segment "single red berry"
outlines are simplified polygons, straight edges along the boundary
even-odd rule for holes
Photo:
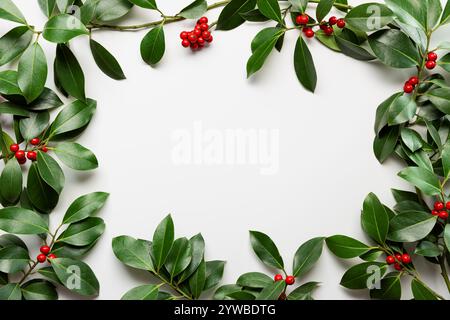
[[[204,23],[200,25],[201,30],[203,31],[207,31],[209,28],[209,26],[205,23]]]
[[[333,16],[329,18],[329,23],[330,25],[334,25],[336,24],[338,20],[337,17]]]
[[[193,33],[197,38],[201,36],[202,32],[200,29],[195,29],[193,32]]]
[[[302,14],[296,17],[296,23],[300,25],[304,25],[308,24],[309,20],[309,17],[307,15],[303,14]]]
[[[207,24],[208,22],[208,18],[206,17],[201,17],[198,21],[199,24]]]
[[[446,209],[450,210],[450,201],[448,201],[445,206],[446,208]]]
[[[184,40],[183,40],[181,44],[182,44],[182,46],[186,48],[190,46],[190,41],[186,39]],[[43,149],[42,150],[43,152]]]
[[[46,261],[47,257],[45,254],[39,254],[37,257],[37,261],[41,263],[44,263]]]
[[[439,213],[439,218],[444,219],[444,220],[448,219],[449,215],[450,214],[446,211],[442,211],[440,212]]]
[[[200,24],[197,24],[194,29],[195,30],[201,30],[201,28]]]
[[[209,43],[211,43],[213,40],[213,36],[211,35],[208,39],[204,39]]]
[[[58,257],[56,255],[52,253],[53,254],[49,254],[48,257],[48,259],[54,259]]]
[[[38,145],[40,143],[40,139],[38,138],[34,138],[30,140],[30,144],[33,145]]]
[[[26,158],[22,158],[17,160],[20,165],[22,165],[26,163],[27,159]]]
[[[322,22],[320,25],[320,29],[323,30],[324,30],[328,27],[327,24]]]
[[[438,59],[438,55],[434,52],[430,52],[429,54],[428,52],[427,59],[427,60],[432,61],[436,61]]]
[[[402,266],[398,263],[396,263],[395,262],[394,267],[397,271],[401,271],[402,270]]]
[[[332,27],[329,26],[324,29],[324,33],[329,36],[333,34],[334,30]]]
[[[35,161],[37,158],[37,153],[33,151],[29,151],[27,154],[27,158],[30,160]]]
[[[416,76],[411,77],[408,81],[409,81],[409,84],[410,82],[413,86],[417,86],[415,85],[419,84],[419,78]]]
[[[342,29],[343,28],[346,26],[346,23],[344,19],[339,19],[336,24],[337,24],[338,27]]]
[[[277,274],[276,276],[275,274],[274,281],[279,281],[283,280],[283,276],[281,274]]]
[[[16,159],[18,160],[25,159],[25,151],[21,150],[18,150],[15,154]]]
[[[42,152],[47,153],[48,152],[48,148],[45,146],[44,145],[41,149]]]
[[[431,214],[434,216],[438,216],[439,215],[439,211],[437,210],[432,210]]]
[[[211,33],[208,31],[204,31],[202,34],[202,38],[206,40],[211,36]]]
[[[197,40],[197,43],[200,45],[204,45],[205,44],[205,40],[201,37],[200,36]]]
[[[402,255],[398,253],[395,254],[395,258],[399,263],[401,261],[402,257]]]
[[[197,36],[194,34],[190,34],[188,38],[188,39],[191,43],[192,44],[196,42],[197,40]]]
[[[406,82],[404,86],[404,92],[410,94],[408,93],[412,93],[414,91],[414,87],[410,82]]]
[[[434,209],[437,210],[443,210],[444,208],[444,203],[440,201],[436,201],[434,204]]]
[[[313,38],[315,34],[313,30],[310,28],[304,32],[306,37],[309,38]]]
[[[391,265],[395,263],[395,258],[393,256],[389,255],[388,257],[387,255],[386,262],[387,264]]]
[[[427,61],[426,64],[426,68],[430,70],[431,70],[435,68],[437,64],[436,61]]]
[[[40,247],[40,251],[41,253],[46,255],[50,252],[51,248],[49,246],[45,245]]]
[[[295,277],[293,276],[287,276],[285,282],[288,285],[293,285],[295,282]]]
[[[190,48],[191,46],[192,51],[193,50],[199,49],[197,48],[199,47],[197,43],[191,43]]]
[[[402,261],[404,264],[408,264],[411,263],[411,258],[409,254],[406,253],[402,255]]]
[[[188,38],[188,32],[184,31],[180,33],[180,37],[183,41],[184,40]]]
[[[13,144],[11,145],[10,146],[10,151],[14,153],[17,153],[15,152],[19,151],[20,148],[18,144]]]

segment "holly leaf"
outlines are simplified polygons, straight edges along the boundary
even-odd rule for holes
[[[70,224],[68,228],[61,234],[57,240],[57,242],[61,242],[69,244],[75,246],[87,246],[97,241],[98,239],[103,233],[105,229],[105,224],[102,218],[95,217],[89,217],[84,220],[74,223]]]
[[[200,296],[205,286],[206,280],[206,264],[204,260],[203,260],[195,272],[189,279],[189,287],[191,292],[194,299],[198,299]]]
[[[301,277],[305,275],[311,269],[321,256],[323,245],[325,238],[323,237],[318,237],[307,241],[299,247],[294,256],[293,267],[293,277]]]
[[[411,287],[413,295],[415,300],[439,300],[439,299],[433,291],[422,282],[414,278],[413,278],[411,282]]]
[[[137,239],[127,236],[121,236],[113,238],[112,245],[113,251],[116,257],[124,264],[133,268],[154,272],[154,267],[150,253],[150,249],[149,242],[143,240]]]
[[[316,8],[316,15],[317,21],[321,22],[331,10],[334,4],[335,0],[321,0],[318,4]]]
[[[61,14],[51,17],[47,22],[44,27],[43,33],[43,37],[47,40],[51,42],[58,43],[67,43],[72,39],[78,36],[83,35],[88,35],[89,33],[88,29],[85,26],[78,18],[73,15],[65,14]]]
[[[28,141],[36,137],[40,136],[43,132],[48,126],[50,115],[48,111],[42,111],[44,112],[31,113],[28,118],[20,119],[19,125],[20,133],[24,139]]]
[[[312,56],[305,42],[301,36],[297,40],[294,53],[294,66],[297,77],[303,86],[309,91],[314,92],[316,87],[317,81],[317,76]]]
[[[11,160],[7,162],[1,174],[0,179],[0,193],[1,197],[6,203],[14,205],[19,201],[22,190],[23,184],[22,171],[19,164],[15,159],[11,159]]]
[[[426,169],[419,167],[409,167],[399,172],[398,175],[412,184],[421,190],[421,191],[430,196],[440,194],[441,191],[440,186],[440,182],[437,176],[432,172]]]
[[[121,300],[157,300],[159,291],[159,286],[155,285],[142,285],[132,289],[127,292],[122,296]]]
[[[394,20],[394,13],[386,6],[382,4],[374,3],[367,3],[358,6],[350,10],[346,16],[345,21],[352,27],[356,29],[361,31],[370,32],[383,28]]]
[[[95,11],[95,20],[102,22],[107,22],[111,21],[116,20],[126,15],[131,9],[133,5],[130,1],[126,0],[102,0],[98,2]]]
[[[43,180],[59,194],[62,192],[64,185],[65,181],[65,177],[63,171],[59,165],[51,156],[44,152],[38,151],[37,154],[37,166],[39,173]]]
[[[245,22],[245,19],[240,15],[247,12],[255,8],[256,4],[256,0],[231,0],[222,10],[218,19],[216,27],[217,30],[231,30],[238,27]]]
[[[45,280],[37,279],[33,279],[23,284],[21,288],[22,293],[25,300],[58,300],[58,294],[54,285],[50,282]]]
[[[375,241],[380,244],[384,244],[389,228],[389,218],[386,212],[384,207],[375,194],[370,193],[364,201],[362,214],[361,215],[361,222],[363,230]]]
[[[153,236],[153,240],[152,251],[155,263],[156,270],[159,271],[164,264],[169,254],[173,244],[174,240],[174,226],[173,221],[171,215],[168,215],[162,220],[156,229]]]
[[[298,287],[294,290],[288,295],[288,300],[313,300],[312,296],[312,292],[318,287],[319,283],[317,282],[308,282]]]
[[[58,278],[65,287],[71,291],[84,296],[97,296],[99,293],[99,283],[95,275],[89,266],[85,263],[81,261],[68,258],[56,258],[54,259],[50,259],[51,264]]]
[[[40,212],[49,213],[55,208],[58,202],[59,198],[58,193],[43,180],[40,176],[37,163],[34,161],[29,170],[27,182],[27,194],[29,199],[35,208],[37,208]]]
[[[385,273],[387,269],[387,264],[378,262],[366,262],[359,264],[352,267],[346,271],[341,280],[340,284],[345,287],[349,289],[371,289],[371,286],[373,286],[377,283],[371,283],[369,278],[373,277],[380,279]],[[376,277],[373,275],[377,275]]]
[[[90,48],[95,61],[97,65],[102,71],[105,74],[111,78],[117,80],[121,80],[126,78],[124,74],[120,65],[114,56],[105,48],[99,43],[92,39],[90,41]]]
[[[257,4],[258,8],[262,14],[268,18],[278,22],[282,23],[282,21],[281,10],[277,0],[257,0]]]
[[[268,266],[274,268],[279,269],[283,269],[284,265],[283,260],[275,244],[270,238],[270,237],[265,234],[261,232],[255,231],[250,231],[250,239],[252,247],[255,253],[262,262]]]
[[[92,170],[98,168],[98,161],[95,155],[88,149],[84,147],[77,143],[71,142],[64,142],[58,144],[53,150],[58,158],[66,165],[72,169],[85,171],[86,170]]]
[[[64,44],[59,44],[57,47],[54,67],[55,75],[58,79],[59,83],[66,92],[70,95],[80,100],[84,101],[86,100],[85,91],[85,80],[83,71],[78,61],[72,52],[69,47]]]
[[[156,27],[149,31],[143,39],[140,46],[141,56],[146,63],[150,65],[154,65],[158,63],[162,58],[164,54],[165,50],[165,41],[163,25],[161,25]]]
[[[206,273],[205,284],[203,290],[205,291],[210,289],[214,287],[219,284],[222,279],[224,271],[225,263],[225,261],[213,260],[215,261],[207,261],[205,266],[206,268]]]
[[[401,284],[400,280],[401,278],[401,274],[397,272],[392,272],[384,277],[380,282],[380,288],[374,288],[370,290],[370,296],[372,299],[389,300],[401,300]]]
[[[207,10],[207,4],[206,0],[196,0],[181,10],[179,14],[178,15],[183,17],[187,19],[196,19],[201,17]]]
[[[49,135],[50,139],[54,138],[55,136],[63,134],[72,132],[82,128],[88,125],[94,114],[96,109],[96,100],[87,99],[87,101],[85,102],[78,100],[71,103],[63,108],[57,116],[51,126]]]
[[[357,240],[347,236],[341,235],[335,235],[330,237],[326,238],[326,243],[331,252],[340,258],[347,259],[354,258],[366,253],[372,249],[365,244]]]
[[[23,53],[19,61],[17,79],[17,83],[24,97],[26,98],[27,102],[31,102],[40,96],[44,89],[47,76],[47,63],[45,54],[40,45],[36,41]]]
[[[401,213],[391,219],[389,233],[387,237],[389,240],[399,242],[414,242],[422,239],[426,237],[433,229],[437,221],[437,217],[425,212],[404,212],[406,213]]]
[[[1,287],[0,288],[0,300],[22,300],[22,295],[20,287],[21,286],[17,283],[8,283]]]
[[[174,241],[166,260],[164,265],[167,271],[169,272],[171,279],[178,275],[186,269],[189,265],[191,261],[191,249],[190,244],[187,238],[179,238]]]
[[[12,0],[2,0],[0,4],[0,18],[3,19],[23,24],[27,24],[27,23],[25,18],[21,12],[17,7]]]
[[[29,255],[27,250],[20,246],[8,246],[0,249],[0,271],[5,273],[12,274],[17,272],[22,271],[28,266],[30,260]]]
[[[17,234],[38,234],[45,233],[49,232],[48,225],[43,218],[33,211],[27,209],[15,207],[9,207],[7,208],[0,209],[0,229],[7,232]]]
[[[96,214],[104,205],[110,194],[103,192],[95,192],[82,196],[78,198],[70,205],[65,214],[63,220],[63,224],[68,224],[80,221]]]
[[[28,27],[24,26],[20,26],[11,30],[0,38],[0,66],[12,61],[17,58],[27,49],[31,42],[33,37],[33,33]]]
[[[156,0],[128,0],[132,3],[140,7],[148,9],[156,10],[157,9],[157,5],[155,1]]]
[[[262,273],[258,272],[249,272],[251,273],[246,273],[240,276],[236,282],[236,284],[242,287],[252,288],[257,289],[262,289],[272,284],[273,284],[274,280],[268,276]]]
[[[273,283],[266,287],[256,296],[256,300],[277,300],[284,291],[286,287],[286,283],[283,281],[276,281],[278,282],[273,282]]]

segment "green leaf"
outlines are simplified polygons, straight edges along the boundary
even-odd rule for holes
[[[392,10],[397,18],[402,22],[410,25],[420,29],[426,29],[427,23],[426,24],[427,16],[427,11],[425,5],[426,1],[420,0],[407,0],[409,1],[401,0],[385,0],[386,5]]]
[[[293,277],[301,277],[305,275],[314,265],[317,262],[321,255],[323,247],[324,237],[318,237],[309,240],[300,246],[296,252],[294,256],[293,267]]]
[[[122,296],[121,300],[157,300],[159,291],[159,286],[155,285],[142,285],[132,289],[127,292]]]
[[[58,300],[58,294],[54,285],[48,281],[39,279],[34,279],[29,281],[22,285],[22,293],[25,300]]]
[[[268,18],[281,23],[282,21],[281,10],[277,0],[257,0],[257,4],[258,8],[262,14]]]
[[[318,287],[319,283],[317,282],[308,282],[298,287],[294,290],[288,295],[288,300],[313,300],[312,296],[312,292]]]
[[[375,59],[375,57],[365,49],[359,45],[354,43],[349,40],[345,38],[341,35],[335,35],[334,38],[340,50],[343,53],[348,56],[358,60],[365,61],[370,61]]]
[[[286,285],[284,281],[276,281],[278,282],[273,282],[273,283],[266,287],[257,295],[256,300],[278,300],[279,296],[283,293],[286,287]]]
[[[186,270],[181,274],[179,278],[178,283],[182,282],[191,276],[197,269],[200,264],[204,259],[205,243],[203,238],[201,234],[196,234],[198,235],[193,236],[189,241],[191,249],[191,254],[192,258],[190,263]]]
[[[128,0],[132,3],[138,6],[143,8],[156,10],[157,8],[157,6],[155,0]]]
[[[370,251],[370,247],[359,241],[350,237],[342,235],[334,235],[326,239],[326,243],[331,252],[340,258],[346,259],[358,257],[359,256]]]
[[[363,230],[374,240],[380,244],[384,244],[389,228],[389,219],[384,207],[375,194],[371,193],[364,199],[363,210],[361,216],[361,222]]]
[[[4,65],[9,62],[19,57],[28,47],[33,37],[33,33],[28,27],[24,26],[20,26],[11,30],[0,38],[0,66]]]
[[[328,14],[331,10],[334,4],[335,0],[320,0],[316,8],[316,18],[318,22],[321,22]]]
[[[50,260],[52,266],[61,283],[69,290],[83,296],[97,296],[99,292],[99,283],[94,273],[88,265],[81,261],[65,258],[56,258]]]
[[[256,0],[231,0],[223,9],[219,16],[218,21],[216,27],[217,30],[231,30],[238,27],[245,22],[245,21],[241,14],[249,11],[255,8],[256,4]]]
[[[440,0],[428,0],[425,2],[426,8],[426,27],[428,31],[433,31],[436,26],[440,20],[442,12],[443,12],[441,2]]]
[[[261,232],[255,231],[250,231],[250,239],[252,247],[255,253],[262,262],[268,266],[274,268],[279,269],[283,269],[284,265],[283,260],[275,244],[270,237],[265,234]]]
[[[196,0],[181,10],[179,14],[178,15],[183,17],[187,19],[196,19],[202,16],[207,10],[207,4],[206,0]]]
[[[58,158],[66,165],[71,168],[77,170],[90,170],[98,168],[98,161],[95,155],[88,149],[84,147],[77,143],[71,142],[64,142],[58,144],[53,150]]]
[[[16,71],[9,70],[5,70],[5,71],[0,72],[0,94],[9,95],[20,95],[22,94],[20,89],[18,86],[17,81],[18,75]]]
[[[417,194],[413,192],[401,190],[393,189],[391,189],[392,194],[396,202],[399,203],[404,201],[408,201],[419,202],[419,199]]]
[[[17,82],[20,89],[27,101],[30,102],[38,98],[43,91],[47,77],[47,63],[44,51],[42,49],[39,43],[35,42],[23,53],[19,61],[18,68]]]
[[[44,152],[38,151],[37,154],[37,166],[39,173],[43,180],[59,194],[62,192],[64,185],[65,181],[65,177],[63,171],[59,165],[51,156]]]
[[[213,297],[214,300],[224,300],[226,296],[227,296],[232,293],[242,291],[242,287],[239,286],[234,284],[229,284],[231,285],[225,285],[218,288],[215,293]]]
[[[79,19],[72,15],[66,14],[61,14],[52,17],[47,22],[44,27],[43,33],[43,37],[47,40],[51,42],[58,43],[67,43],[72,39],[78,36],[83,35],[88,35],[89,31]]]
[[[60,236],[56,241],[61,242],[76,246],[85,246],[89,245],[97,240],[103,233],[105,229],[105,224],[103,219],[95,217],[90,217],[83,220],[69,225],[69,226]]]
[[[423,168],[417,167],[408,167],[400,172],[398,175],[412,184],[417,187],[426,194],[430,196],[440,194],[440,182],[438,178],[435,174],[430,171]]]
[[[164,264],[171,249],[174,241],[174,226],[173,221],[171,215],[168,215],[162,220],[156,229],[153,236],[153,242],[152,251],[155,263],[156,270],[159,271]]]
[[[401,300],[401,283],[400,281],[401,277],[401,273],[394,272],[387,275],[381,280],[380,284],[380,288],[375,288],[370,291],[370,296],[372,299],[389,300]]]
[[[0,4],[0,18],[3,19],[23,24],[27,24],[27,23],[24,16],[13,2],[12,0],[2,0]]]
[[[447,1],[446,5],[443,12],[441,19],[441,22],[440,22],[442,25],[450,22],[450,1]]]
[[[127,0],[102,0],[98,2],[95,12],[95,19],[101,22],[107,22],[115,20],[120,18],[127,14],[132,8],[133,4]]]
[[[9,204],[15,204],[19,201],[22,190],[23,180],[22,175],[22,171],[19,164],[15,159],[11,159],[11,160],[7,162],[1,174],[0,179],[0,192],[1,198],[5,200]]]
[[[0,287],[0,300],[22,300],[22,295],[20,287],[21,286],[17,283],[10,283]],[[0,18],[1,16],[1,10],[0,12]]]
[[[164,54],[165,50],[165,39],[163,25],[161,25],[154,28],[147,33],[143,39],[140,46],[141,57],[146,63],[150,65],[154,65],[158,63],[162,58]]]
[[[403,142],[408,148],[411,152],[415,152],[423,147],[425,143],[419,134],[415,130],[408,128],[405,127],[401,129],[401,137]]]
[[[410,121],[414,117],[417,110],[417,104],[414,99],[412,95],[406,95],[406,94],[397,97],[390,106],[388,116],[388,121],[389,125],[393,125],[400,124]]]
[[[332,36],[326,35],[323,30],[318,30],[316,33],[316,37],[323,45],[332,50],[339,52],[341,52],[341,50],[336,41],[336,37]]]
[[[40,136],[43,131],[47,128],[50,117],[48,111],[45,111],[37,113],[33,113],[27,118],[20,120],[19,124],[20,132],[23,138],[28,141],[36,137]]]
[[[450,53],[443,57],[438,61],[438,65],[448,72],[450,72]],[[442,49],[449,50],[450,44],[448,44],[448,47]]]
[[[345,19],[348,24],[352,27],[362,31],[369,32],[374,31],[380,29],[384,27],[393,21],[394,17],[394,13],[386,6],[382,4],[376,3],[367,3],[358,6],[354,8],[346,15]]]
[[[96,100],[87,99],[86,103],[82,101],[78,100],[73,102],[66,106],[64,108],[57,116],[52,124],[49,136],[52,138],[57,135],[72,132],[84,127],[89,123],[93,116],[95,112],[96,108]]]
[[[103,207],[105,203],[109,196],[109,193],[99,192],[95,192],[82,196],[78,198],[70,205],[65,214],[63,220],[63,224],[67,224],[77,222],[94,215]]]
[[[429,288],[423,283],[414,278],[413,278],[411,283],[411,287],[413,295],[415,300],[438,300],[438,298],[433,291]]]
[[[313,59],[311,54],[305,42],[301,36],[297,40],[294,53],[294,66],[297,77],[303,86],[309,91],[314,92],[316,87],[317,81],[317,76]]]
[[[411,41],[410,38],[400,31],[391,29],[392,30],[381,30],[374,33],[369,36],[368,40],[371,48],[380,61],[389,66],[396,68],[411,68],[419,65],[420,57],[418,50]]]
[[[450,251],[450,224],[448,224],[445,226],[444,235],[444,241],[448,251]]]
[[[113,79],[117,80],[121,80],[126,78],[123,72],[121,67],[115,57],[106,49],[99,43],[92,39],[90,41],[90,47],[95,61],[98,67],[108,76]]]
[[[254,9],[247,12],[241,13],[240,14],[240,15],[244,20],[252,22],[264,22],[269,20],[271,19],[269,19],[263,15],[261,13],[258,9]]]
[[[189,265],[191,261],[191,249],[190,244],[187,238],[179,238],[174,241],[171,249],[164,264],[166,269],[169,273],[172,279],[179,274],[185,270]]]
[[[352,267],[346,271],[341,280],[340,284],[345,287],[349,289],[369,289],[377,283],[370,281],[376,278],[380,279],[385,273],[387,269],[387,264],[378,262],[365,262],[360,264],[359,264]]]
[[[17,234],[38,234],[45,233],[49,232],[47,223],[36,213],[30,210],[16,207],[10,207],[6,208],[0,209],[0,229],[7,232]]]
[[[374,128],[376,135],[380,134],[381,130],[388,125],[388,114],[391,106],[396,99],[398,97],[402,94],[398,93],[395,94],[391,96],[381,104],[378,107],[376,112],[375,129]]]
[[[442,254],[442,250],[435,244],[429,241],[421,241],[416,247],[414,251],[414,254],[419,255],[426,257],[438,257]]]
[[[395,24],[397,24],[403,32],[413,40],[421,49],[421,50],[425,51],[426,47],[427,39],[427,35],[426,35],[424,30],[422,29],[416,28],[413,26],[402,22],[397,20],[395,20]]]
[[[151,256],[150,255],[150,249],[149,242],[143,240],[137,239],[127,236],[120,236],[113,239],[112,244],[113,251],[115,255],[121,262],[130,267],[150,271],[154,272],[154,268]]]
[[[206,264],[204,260],[203,260],[195,272],[189,279],[189,287],[191,292],[194,299],[198,299],[200,296],[205,286],[206,278]]]
[[[59,81],[59,83],[66,92],[77,99],[84,101],[86,100],[85,91],[85,80],[84,76],[83,71],[78,61],[68,46],[64,44],[58,44],[57,46],[55,62],[54,66],[55,70],[55,74]]]
[[[251,50],[253,54],[259,47],[260,47],[265,43],[271,39],[277,37],[279,37],[279,33],[282,32],[282,29],[278,27],[269,27],[261,30],[253,39],[251,43]]]
[[[56,0],[38,0],[38,3],[43,13],[48,17],[52,16],[52,15],[55,10],[56,6]]]
[[[215,261],[207,261],[206,264],[206,273],[205,284],[203,290],[205,291],[210,289],[218,285],[222,279],[224,271],[225,263],[225,261],[213,260]]]
[[[28,250],[26,245],[23,240],[21,240],[18,236],[10,234],[4,234],[0,236],[0,247],[17,246],[24,248],[26,250]]]
[[[431,232],[435,225],[438,218],[426,212],[407,212],[405,213],[401,213],[394,217],[390,222],[390,228],[388,236],[388,240],[399,242],[414,242],[420,240],[424,238]]]
[[[299,11],[303,13],[307,8],[307,7],[309,0],[288,0],[291,5],[292,5],[295,12]]]
[[[399,135],[399,126],[395,126],[391,127],[387,127],[380,132],[381,133],[374,138],[373,148],[375,155],[380,163],[382,163],[388,159],[391,156],[395,149]]]
[[[438,88],[427,92],[426,95],[437,109],[444,113],[448,115],[450,114],[450,88]]]
[[[28,110],[37,111],[42,111],[59,107],[63,105],[63,103],[60,99],[56,94],[55,92],[48,88],[44,88],[44,90],[40,96],[30,104],[26,106]]]
[[[254,294],[247,291],[238,291],[236,292],[232,292],[226,295],[225,300],[255,300],[255,296]]]
[[[240,286],[249,288],[262,289],[272,284],[273,284],[274,280],[268,276],[262,273],[258,272],[249,272],[251,273],[246,273],[240,276],[236,282],[236,284]]]
[[[10,246],[0,249],[0,271],[5,273],[12,274],[17,272],[22,271],[27,267],[30,260],[27,250],[22,247],[18,246]]]
[[[28,196],[33,206],[37,208],[40,212],[50,213],[54,209],[58,202],[59,197],[58,193],[43,180],[40,175],[38,170],[37,163],[34,161],[29,170],[27,182],[27,190]]]

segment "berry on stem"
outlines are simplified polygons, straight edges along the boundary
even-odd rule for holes
[[[405,253],[402,256],[402,262],[405,264],[407,264],[411,263],[411,258],[409,254]]]
[[[338,20],[337,17],[333,16],[329,18],[329,23],[331,26],[336,25]]]
[[[398,253],[395,254],[395,258],[399,263],[402,259],[402,255]]]
[[[406,82],[403,89],[404,89],[404,92],[408,94],[413,92],[414,91],[414,87],[409,81],[407,82]]]
[[[440,201],[436,201],[434,204],[434,209],[439,211],[444,209],[444,203]]]
[[[26,158],[22,158],[17,160],[20,165],[22,165],[26,163],[27,159]]]
[[[47,259],[47,256],[46,255],[41,253],[41,255],[40,253],[37,257],[37,261],[40,263],[44,263]]]
[[[283,276],[280,274],[276,274],[274,277],[274,281],[279,281],[283,280]]]
[[[304,31],[305,36],[308,38],[313,38],[315,34],[313,30],[311,29],[313,28],[305,28]]]
[[[190,41],[186,39],[185,38],[182,42],[182,46],[186,48],[190,46]],[[43,149],[42,150],[43,152]]]
[[[25,151],[21,150],[18,150],[15,154],[15,156],[17,160],[21,160],[26,159],[25,156]]]
[[[428,52],[427,59],[429,61],[436,61],[438,59],[438,55],[434,52],[430,52],[429,54]]]
[[[40,143],[40,139],[38,138],[34,138],[30,140],[30,144],[33,145],[38,145]]]
[[[436,65],[436,61],[427,61],[426,64],[426,68],[430,70],[431,70],[435,68],[437,64]]]
[[[50,252],[51,248],[49,246],[45,245],[40,247],[40,252],[45,255],[46,255]]]
[[[18,144],[13,144],[11,145],[10,146],[10,151],[14,153],[17,153],[15,152],[19,151],[20,148]]]
[[[342,29],[346,26],[346,23],[344,19],[339,19],[336,24],[337,24],[338,27]]]
[[[203,16],[204,17],[202,17],[198,20],[198,24],[207,24],[208,22],[208,18]]]
[[[334,30],[332,27],[328,26],[324,29],[324,32],[326,35],[331,36],[333,34]]]
[[[446,208],[446,209],[450,210],[450,201],[448,201],[445,206]]]
[[[27,154],[27,158],[32,161],[35,161],[37,158],[37,153],[34,151],[29,151]]]
[[[402,266],[398,263],[396,263],[395,262],[394,267],[397,271],[401,271],[402,270]]]
[[[408,81],[410,83],[414,86],[415,86],[419,84],[419,78],[416,76],[411,77]]]
[[[438,216],[439,215],[439,211],[437,210],[432,210],[431,214],[434,216]]]
[[[44,145],[41,149],[42,152],[47,153],[48,152],[48,148],[45,146]]]
[[[388,257],[387,255],[386,262],[387,264],[391,265],[395,263],[395,258],[393,256],[389,255]]]
[[[442,211],[440,212],[439,213],[439,218],[444,219],[444,220],[448,219],[449,215],[450,214],[446,211]]]
[[[300,25],[304,25],[308,24],[309,20],[309,17],[305,14],[301,14],[296,17],[296,23]]]
[[[295,277],[293,276],[287,276],[285,281],[287,285],[293,285],[295,282]]]
[[[183,41],[184,40],[188,38],[188,32],[184,31],[180,33],[180,37]]]
[[[58,257],[56,255],[52,253],[53,254],[49,254],[47,258],[50,259],[54,259]]]

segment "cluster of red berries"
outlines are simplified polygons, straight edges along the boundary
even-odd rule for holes
[[[186,48],[190,47],[193,50],[199,49],[205,46],[206,43],[210,43],[214,40],[209,30],[208,19],[207,17],[201,17],[197,22],[196,26],[195,26],[194,30],[190,31],[191,32],[185,31],[181,32],[180,37],[182,40],[182,46]]]
[[[394,264],[394,268],[398,271],[400,271],[403,269],[402,265],[410,264],[412,260],[411,261],[411,257],[409,254],[405,253],[403,254],[397,253],[393,256],[391,255],[387,256],[386,261],[386,263],[390,265]]]
[[[408,94],[413,92],[415,88],[419,83],[419,79],[417,76],[413,76],[407,81],[406,82],[403,89],[404,89],[404,92]]]
[[[446,210],[450,210],[450,201],[445,204],[445,206],[443,202],[437,201],[434,205],[434,210],[432,210],[431,214],[440,218],[444,220],[448,219],[449,215],[448,211]]]
[[[429,52],[427,56],[427,58],[426,65],[425,65],[427,69],[431,70],[435,68],[437,66],[437,62],[438,56],[435,52]]]
[[[293,276],[287,276],[285,280],[285,283],[288,285],[293,285],[295,282],[295,277]],[[276,276],[275,274],[274,281],[276,282],[281,281],[283,280],[283,276],[281,274],[277,274]]]
[[[22,165],[26,163],[27,159],[27,158],[32,161],[34,161],[37,159],[37,155],[36,151],[32,150],[28,151],[21,150],[19,145],[17,144],[13,144],[11,145],[10,146],[10,151],[15,154],[14,155],[18,162],[18,163]],[[34,138],[29,141],[30,144],[34,146],[38,146],[41,142],[39,138]],[[45,145],[40,147],[41,152],[48,152],[48,148]]]
[[[345,27],[346,23],[344,19],[338,19],[337,17],[333,16],[327,21],[329,22],[324,22],[320,23],[320,28],[325,34],[329,36],[333,34],[334,32],[333,26],[336,25],[341,29]],[[308,15],[304,14],[301,14],[296,17],[296,24],[303,26],[302,30],[306,37],[310,38],[314,37],[315,33],[313,29],[311,27],[307,26],[309,22],[310,19]]]
[[[47,261],[47,259],[55,259],[56,257],[56,255],[52,253],[50,253],[51,249],[49,246],[45,245],[40,247],[40,251],[41,253],[37,256],[37,260],[39,263],[43,263]]]

